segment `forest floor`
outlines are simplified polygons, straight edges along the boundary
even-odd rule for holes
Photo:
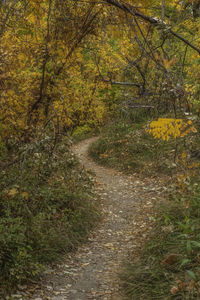
[[[17,299],[26,299],[43,300],[47,299],[56,300],[87,300],[91,299],[112,300],[120,300],[125,299],[120,284],[119,274],[123,267],[124,262],[131,255],[137,254],[152,227],[154,223],[151,213],[154,201],[162,201],[163,182],[158,180],[158,178],[141,178],[136,174],[132,176],[125,175],[118,171],[100,166],[95,163],[89,158],[87,153],[89,146],[97,139],[95,137],[82,141],[73,146],[73,151],[79,158],[86,169],[90,170],[95,174],[94,177],[96,190],[101,199],[102,211],[102,218],[96,229],[89,235],[89,242],[83,245],[74,253],[67,254],[62,263],[46,270],[45,274],[39,284],[33,284],[32,289],[27,290],[23,285]]]

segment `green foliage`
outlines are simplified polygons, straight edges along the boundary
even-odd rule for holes
[[[134,124],[131,123],[126,120],[121,119],[116,121],[104,128],[102,136],[92,145],[89,152],[92,157],[98,162],[106,166],[116,168],[127,173],[133,173],[137,172],[149,175],[153,172],[170,173],[174,170],[173,162],[174,148],[174,141],[168,142],[158,140],[154,140],[146,131],[146,126],[143,119],[141,119],[140,123]]]
[[[199,299],[200,295],[199,290],[200,280],[199,257],[200,240],[199,229],[200,205],[199,199],[200,191],[197,187],[191,200],[188,194],[185,198],[177,196],[164,203],[161,208],[156,207],[157,215],[157,223],[147,242],[144,244],[144,249],[140,254],[139,262],[134,261],[134,257],[126,266],[122,275],[122,279],[125,290],[129,299],[179,299]],[[187,201],[190,201],[190,206],[186,207]],[[176,257],[174,261],[170,259]]]
[[[87,134],[92,131],[92,127],[91,129],[88,125],[83,125],[85,126],[80,126],[75,129],[72,135],[74,139],[75,138],[76,139],[82,137],[80,136],[85,136]]]
[[[1,123],[0,126],[0,157],[4,157],[6,154],[6,148],[3,142],[2,136],[2,132]]]
[[[0,271],[0,292],[7,288],[39,275],[44,268],[45,264],[54,261],[60,257],[60,255],[75,248],[80,241],[85,241],[88,232],[98,219],[99,215],[91,181],[87,174],[70,152],[68,139],[62,142],[57,143],[52,153],[52,138],[44,136],[27,145],[15,146],[13,154],[9,153],[9,159],[15,161],[12,165],[5,158],[3,162],[4,166],[0,176]]]
[[[142,121],[136,124],[121,119],[114,122],[105,128],[101,137],[90,149],[90,153],[98,162],[107,166],[116,168],[127,173],[134,173],[138,172],[149,176],[156,175],[160,177],[163,173],[173,175],[175,184],[172,194],[165,195],[170,199],[161,206],[155,206],[154,210],[156,213],[156,224],[148,239],[145,243],[144,248],[135,260],[135,257],[131,258],[125,267],[122,276],[123,287],[128,299],[178,299],[191,300],[199,298],[200,275],[199,262],[200,237],[199,232],[200,205],[199,198],[200,193],[198,175],[193,180],[191,176],[199,174],[199,164],[193,161],[192,156],[189,161],[185,163],[186,155],[189,159],[189,152],[192,148],[194,153],[199,159],[199,141],[196,136],[190,135],[179,144],[180,153],[184,148],[184,152],[178,156],[176,165],[174,162],[174,157],[176,144],[173,139],[169,141],[156,140],[147,133],[147,124]],[[175,256],[175,261],[171,263],[166,263],[167,259]],[[187,166],[191,172],[187,172]],[[184,161],[181,166],[181,159]]]
[[[90,180],[71,155],[67,144],[57,144],[53,150],[55,140],[44,135],[35,142],[33,138],[36,126],[41,126],[41,133],[49,123],[54,123],[54,134],[60,130],[74,132],[74,138],[79,139],[90,131],[90,128],[99,128],[105,121],[109,115],[119,116],[119,104],[124,100],[126,106],[125,113],[126,120],[113,124],[90,150],[91,155],[99,162],[129,173],[140,172],[147,174],[166,172],[171,175],[174,171],[173,157],[177,157],[174,142],[154,141],[147,133],[142,119],[150,117],[145,109],[139,113],[128,109],[135,99],[147,104],[160,115],[169,112],[181,118],[185,110],[191,111],[199,118],[199,53],[191,45],[198,47],[199,27],[199,8],[194,1],[165,1],[165,23],[161,21],[161,1],[145,0],[142,6],[140,0],[128,1],[128,9],[125,2],[119,11],[112,6],[112,1],[93,2],[74,5],[74,1],[48,1],[44,0],[16,1],[3,1],[0,5],[0,18],[2,22],[0,30],[1,45],[0,58],[1,114],[2,132],[0,132],[0,166],[1,170],[0,181],[0,278],[3,286],[4,282],[17,283],[40,273],[44,263],[54,260],[62,252],[73,248],[85,235],[93,223],[96,210],[91,201],[92,196]],[[198,240],[186,240],[192,231],[191,216],[179,221],[180,230],[185,236],[184,246],[189,256],[199,247]],[[163,126],[162,137],[168,140],[169,136],[177,137],[177,131],[166,132],[169,126]],[[161,126],[152,128],[154,135],[160,137]],[[197,273],[187,269],[187,274],[194,280]],[[187,265],[189,257],[182,260],[182,266]],[[150,274],[150,280],[158,280],[158,276]],[[171,220],[171,215],[167,214],[164,221]],[[189,126],[190,131],[196,132],[196,127]],[[138,126],[127,121],[139,122]],[[156,286],[154,298],[158,296]],[[164,276],[158,271],[159,277]],[[151,14],[154,19],[149,18]]]

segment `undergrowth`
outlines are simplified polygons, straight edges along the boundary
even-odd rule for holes
[[[125,267],[122,276],[123,287],[128,299],[182,299],[187,300],[200,299],[200,269],[199,265],[200,261],[200,235],[199,233],[200,225],[199,221],[200,217],[200,189],[198,184],[192,194],[192,198],[190,194],[183,196],[175,195],[160,207],[156,207],[157,220],[156,225],[148,239],[144,244],[144,248],[139,255],[139,262],[132,257]]]
[[[79,127],[76,128],[71,135],[73,142],[73,143],[77,143],[88,138],[98,135],[100,130],[99,128],[92,128],[86,125],[85,126]]]
[[[10,291],[15,286],[24,282],[28,279],[37,277],[44,269],[46,264],[53,262],[63,254],[77,247],[78,243],[86,240],[87,234],[99,217],[98,207],[93,190],[93,186],[89,174],[85,172],[71,152],[68,138],[56,143],[55,147],[52,147],[54,142],[47,136],[43,136],[26,145],[11,145],[9,151],[1,155],[0,194],[0,294],[2,295]]]
[[[175,140],[168,141],[156,140],[147,133],[148,123],[141,121],[136,124],[122,120],[118,121],[105,128],[100,138],[90,149],[90,155],[98,162],[106,166],[115,168],[126,173],[136,174],[140,173],[146,176],[153,176],[159,178],[164,174],[172,176],[171,185],[165,197],[165,202],[161,205],[155,205],[154,209],[155,226],[144,243],[142,251],[136,257],[132,257],[125,263],[124,270],[121,276],[121,280],[125,294],[128,300],[137,299],[142,299],[155,300],[159,299],[166,300],[174,299],[179,300],[187,300],[200,299],[200,235],[199,231],[200,227],[200,183],[197,175],[199,166],[198,160],[200,156],[199,147],[200,142],[197,136],[189,136],[185,139],[179,140],[177,154],[176,149],[177,145]]]
[[[156,140],[146,131],[147,127],[147,123],[143,121],[137,123],[127,122],[122,119],[114,122],[109,126],[104,129],[103,133],[100,137],[90,148],[89,153],[93,159],[104,166],[117,168],[117,169],[126,173],[139,173],[147,175],[158,172],[167,174],[171,174],[176,166],[174,163],[175,148],[174,142],[168,142]]]

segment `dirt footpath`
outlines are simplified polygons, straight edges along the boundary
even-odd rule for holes
[[[94,142],[96,138],[90,138],[79,143],[73,147],[74,153],[79,157],[80,161],[86,168],[91,170],[96,174],[95,179],[95,183],[96,189],[102,200],[103,219],[96,229],[90,234],[89,243],[82,245],[74,254],[68,254],[61,265],[47,270],[44,278],[32,296],[27,299],[42,300],[48,299],[55,300],[95,300],[99,299],[104,300],[121,300],[126,298],[121,294],[118,274],[122,266],[122,262],[139,247],[140,240],[146,238],[147,232],[151,226],[150,218],[148,212],[152,205],[152,200],[156,193],[155,189],[156,181],[151,179],[140,180],[135,176],[126,176],[114,170],[104,168],[96,164],[88,157],[87,152],[89,145]]]

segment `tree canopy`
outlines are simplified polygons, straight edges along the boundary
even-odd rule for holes
[[[6,144],[10,135],[29,139],[36,125],[46,126],[51,121],[56,124],[57,130],[72,130],[77,127],[86,125],[90,127],[100,126],[110,111],[124,98],[128,105],[134,105],[134,99],[145,100],[147,104],[151,102],[161,110],[173,108],[176,116],[177,107],[188,108],[192,106],[198,106],[199,98],[199,55],[200,51],[199,42],[199,1],[119,1],[115,0],[93,1],[71,0],[66,2],[61,0],[38,1],[36,0],[2,1],[0,7],[1,71],[0,75],[1,89],[1,135]]]

